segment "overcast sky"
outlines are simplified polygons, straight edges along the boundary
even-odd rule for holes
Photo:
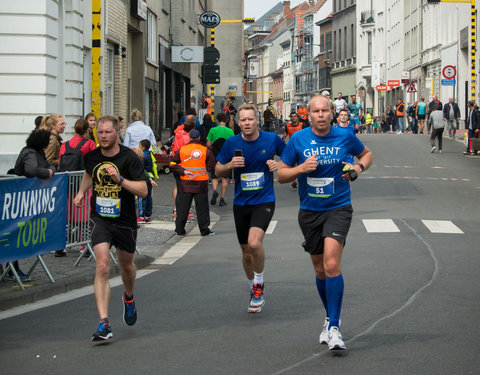
[[[279,2],[283,2],[283,0],[244,0],[244,17],[248,18],[253,17],[256,19],[260,18],[262,16]],[[303,0],[291,0],[290,8],[291,8],[301,3]]]

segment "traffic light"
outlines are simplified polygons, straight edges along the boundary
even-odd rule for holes
[[[202,65],[202,83],[205,84],[216,84],[220,83],[220,66],[218,65]]]

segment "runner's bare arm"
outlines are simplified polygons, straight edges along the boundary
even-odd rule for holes
[[[244,161],[244,157],[240,156],[234,156],[231,161],[225,164],[223,164],[217,161],[215,169],[215,175],[219,177],[223,177],[227,176],[232,169],[236,168],[240,168],[245,166]]]
[[[279,166],[277,173],[277,181],[280,183],[286,183],[294,181],[298,176],[304,173],[308,173],[314,171],[317,167],[317,155],[315,154],[305,160],[305,162],[299,165],[292,167],[287,165],[282,161],[280,161]]]
[[[91,186],[92,184],[92,179],[91,175],[86,172],[84,172],[79,190],[77,194],[74,199],[74,202],[75,206],[79,207],[83,205],[83,199],[85,194]]]

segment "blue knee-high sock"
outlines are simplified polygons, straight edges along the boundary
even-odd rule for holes
[[[328,277],[326,279],[326,293],[328,305],[329,328],[333,326],[339,327],[339,324],[341,311],[343,296],[344,286],[344,282],[342,274],[332,278]]]
[[[317,289],[325,309],[327,317],[329,316],[328,313],[327,297],[326,292],[326,281],[324,278],[323,280],[316,278],[316,283]]]

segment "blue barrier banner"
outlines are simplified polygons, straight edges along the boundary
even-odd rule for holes
[[[66,245],[67,188],[68,184],[68,174],[58,174],[49,179],[28,178],[24,179],[0,180],[0,264],[12,261],[31,257],[51,251],[64,249]]]

